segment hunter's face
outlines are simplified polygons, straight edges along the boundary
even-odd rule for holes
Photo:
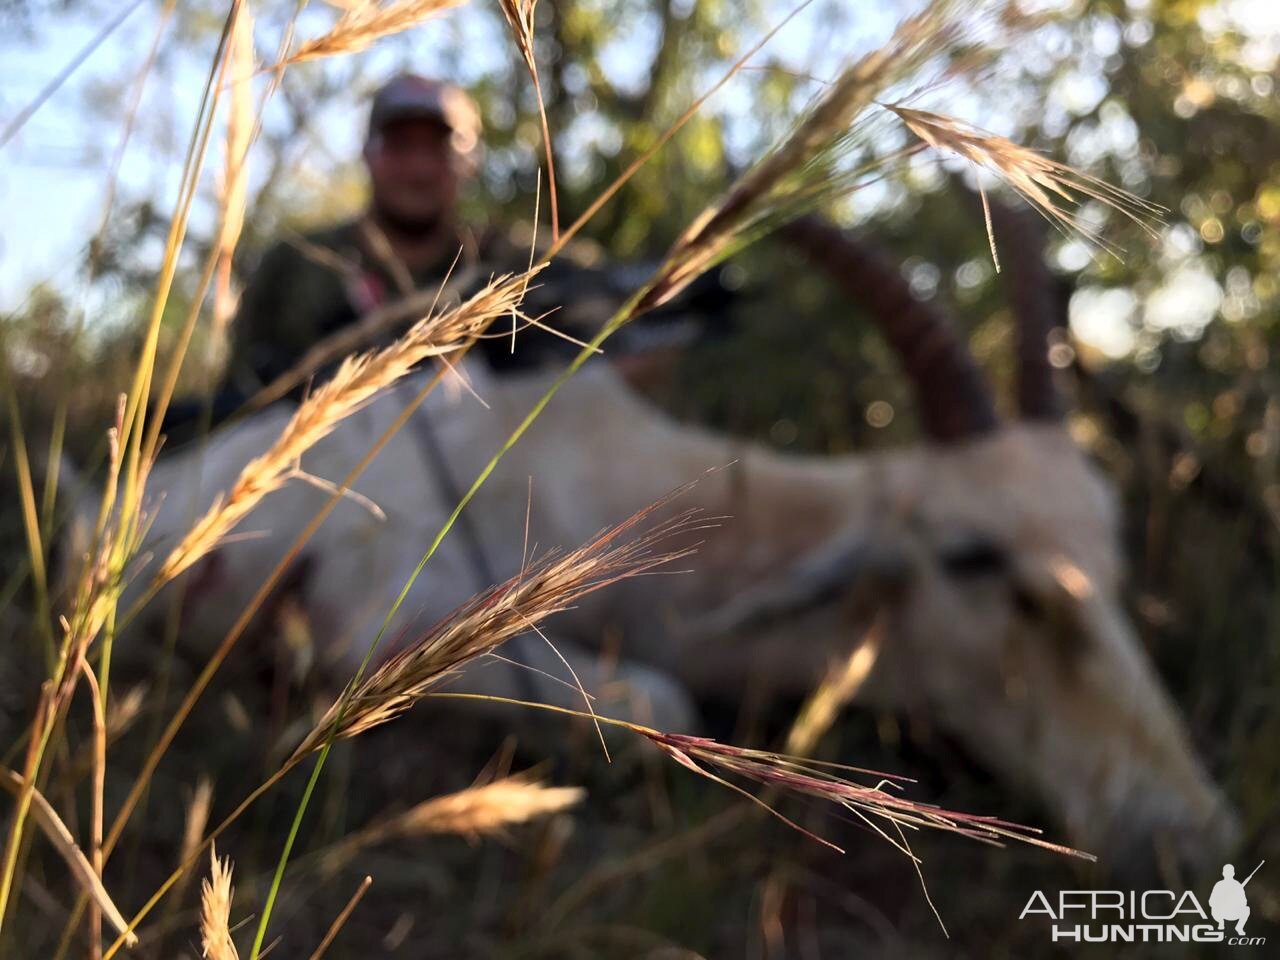
[[[372,136],[365,149],[365,158],[370,174],[374,207],[391,225],[410,231],[428,231],[452,214],[459,190],[462,164],[454,145],[452,132],[448,126],[435,120],[414,118],[390,122]]]

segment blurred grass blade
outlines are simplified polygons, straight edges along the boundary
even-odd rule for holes
[[[61,71],[39,92],[35,98],[8,123],[0,134],[0,148],[8,143],[25,124],[57,91],[70,77],[124,22],[142,4],[144,0],[135,1],[121,9],[115,18],[107,23],[82,49],[78,51]]]
[[[321,960],[373,882],[371,875],[365,877],[346,905],[338,915],[311,956],[308,960]]]
[[[23,777],[14,771],[0,768],[0,787],[16,797],[26,791],[30,796],[30,807],[33,820],[68,865],[74,877],[117,930],[124,934],[127,944],[131,946],[137,943],[136,936],[127,932],[127,923],[107,892],[88,859],[76,844],[70,832],[49,803],[38,790],[28,787]]]
[[[21,414],[6,355],[0,357],[0,362],[5,366],[0,371],[9,415],[11,440],[14,457],[14,468],[19,490],[19,504],[28,553],[35,604],[36,627],[42,641],[47,670],[51,673],[55,668],[51,613],[48,590],[47,570],[40,521],[37,513],[34,489]]]

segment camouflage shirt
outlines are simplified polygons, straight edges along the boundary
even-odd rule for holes
[[[529,248],[498,229],[458,238],[462,253],[454,267],[456,248],[450,248],[434,264],[410,273],[389,254],[378,255],[377,244],[386,241],[363,220],[356,220],[275,245],[267,252],[245,288],[233,326],[231,354],[225,379],[229,393],[246,399],[293,367],[312,346],[381,306],[398,300],[407,291],[435,291],[449,274],[462,297],[468,296],[496,274],[525,270],[530,260]],[[577,339],[590,339],[647,271],[609,265],[596,247],[584,241],[574,241],[542,271],[523,299],[523,312],[532,317],[550,314],[556,327]],[[498,370],[533,366],[553,356],[571,356],[578,348],[544,329],[525,329],[516,340],[514,352],[511,337],[483,338],[477,352]],[[403,331],[389,329],[387,340]]]
[[[362,220],[353,220],[306,236],[277,243],[267,251],[243,292],[233,327],[227,380],[239,392],[249,395],[290,369],[313,345],[359,319],[368,312],[403,295],[406,285],[415,290],[433,289],[443,281],[455,257],[452,249],[426,268],[409,272],[392,257],[376,255],[377,233]],[[462,244],[472,258],[476,257],[477,243],[469,238]]]
[[[390,254],[378,255],[379,233],[359,219],[275,244],[266,252],[244,289],[232,327],[230,355],[221,387],[210,398],[176,398],[167,411],[164,426],[170,448],[198,434],[207,411],[214,425],[233,415],[263,388],[294,368],[314,345],[354,323],[373,310],[402,298],[404,290],[435,291],[449,274],[460,296],[467,297],[496,274],[522,271],[529,264],[529,247],[501,231],[458,237],[462,253],[455,267],[456,248],[448,249],[437,262],[411,273]],[[568,359],[578,351],[575,341],[589,340],[652,269],[652,264],[610,264],[595,245],[576,240],[550,262],[527,292],[521,307],[527,316],[545,318],[567,337],[542,328],[522,330],[517,338],[502,336],[481,339],[475,351],[497,371],[510,371]],[[625,328],[611,340],[610,353],[614,358],[689,339],[689,317],[700,334],[715,333],[724,327],[731,293],[713,276],[697,281],[690,293]],[[401,334],[407,323],[384,331],[383,342]],[[296,400],[306,391],[305,381],[287,394]],[[322,381],[332,368],[316,370],[311,382]]]

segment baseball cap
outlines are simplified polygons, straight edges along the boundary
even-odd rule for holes
[[[457,85],[405,72],[390,79],[374,95],[370,109],[369,132],[370,138],[393,121],[411,118],[426,118],[442,122],[453,132],[455,149],[464,154],[471,152],[478,143],[480,131],[480,119],[478,110],[469,96]]]

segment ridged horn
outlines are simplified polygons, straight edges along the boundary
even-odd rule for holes
[[[930,438],[942,442],[954,442],[996,430],[998,423],[993,397],[981,372],[945,315],[934,305],[915,297],[897,264],[878,249],[817,216],[807,214],[780,228],[779,234],[825,272],[831,281],[866,311],[898,357],[905,372],[915,386],[922,427]]]

